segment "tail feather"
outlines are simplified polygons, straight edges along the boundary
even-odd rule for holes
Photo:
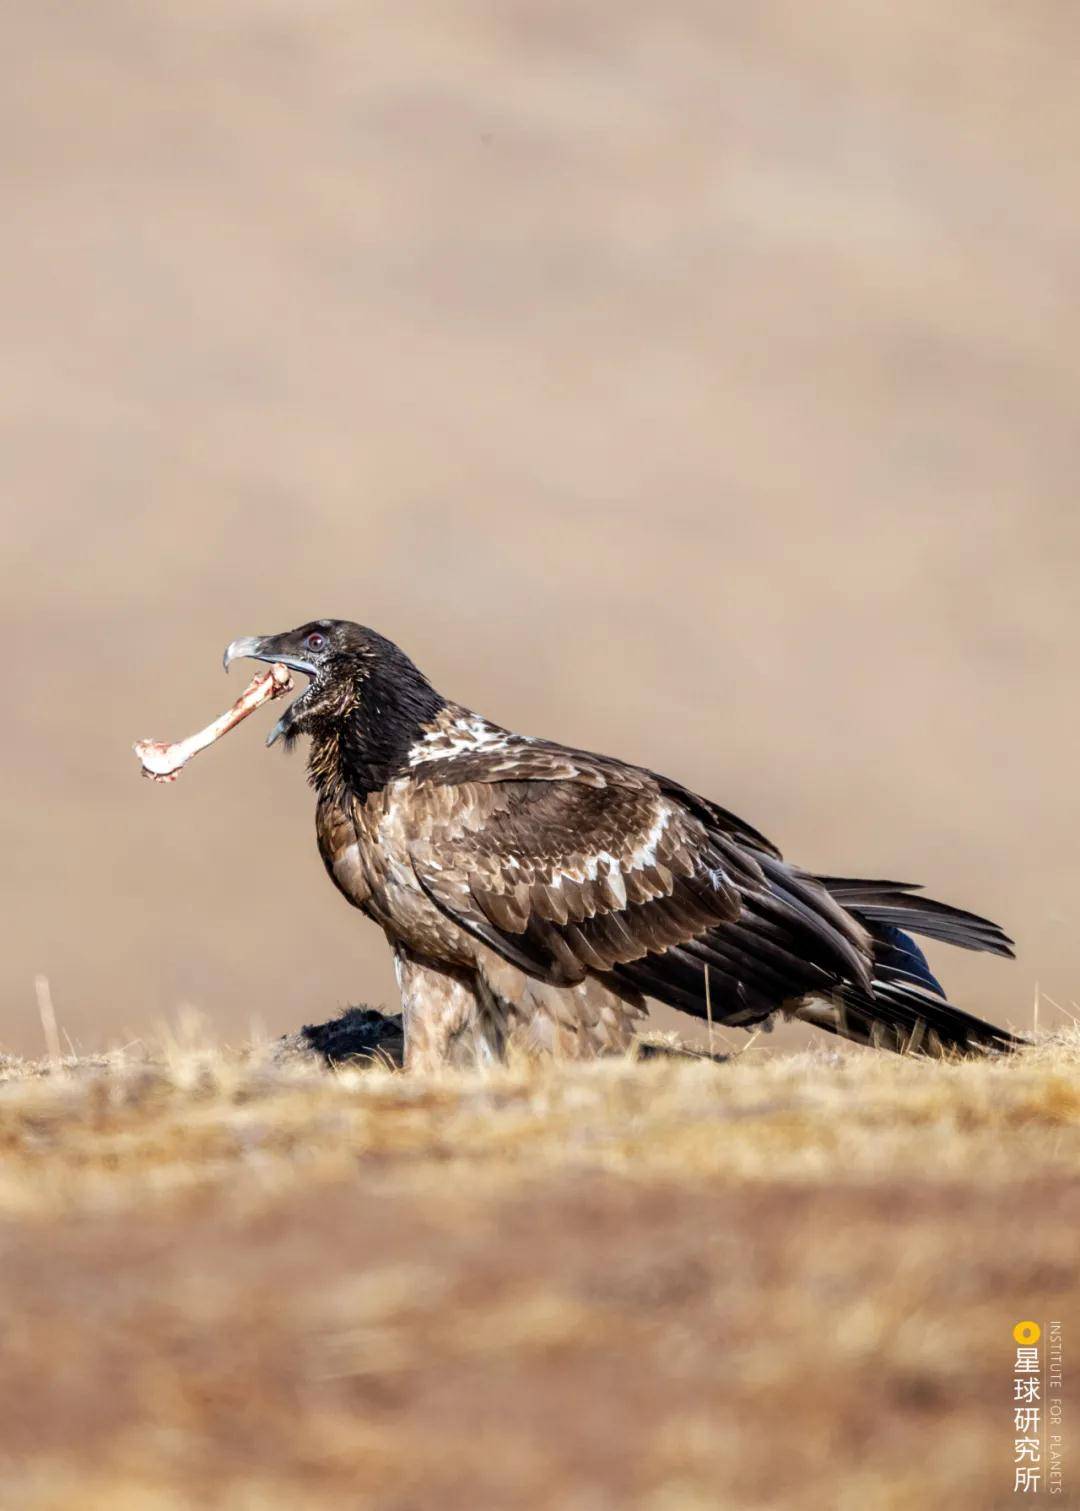
[[[1012,941],[991,921],[917,894],[906,884],[888,881],[812,877],[764,853],[755,855],[757,874],[742,888],[741,914],[680,945],[660,949],[616,966],[611,975],[631,989],[699,1018],[746,1028],[770,1020],[777,1012],[857,1042],[899,1052],[941,1057],[961,1053],[1002,1053],[1018,1048],[1024,1040],[951,1004],[912,934],[998,955],[1012,956]]]
[[[892,881],[821,877],[820,882],[836,900],[867,924],[886,924],[962,948],[1012,958],[1015,952],[1013,942],[998,925],[982,917],[918,894],[920,889],[916,885]]]
[[[844,987],[826,1002],[817,1000],[801,1005],[791,1016],[855,1042],[902,1053],[942,1058],[960,1054],[1008,1053],[1022,1047],[1026,1041],[957,1007],[910,976],[898,971],[874,979],[871,998]]]
[[[801,1004],[793,1016],[856,1042],[909,1054],[940,1057],[963,1053],[1002,1053],[1017,1049],[1026,1041],[951,1004],[917,943],[891,922],[879,921],[858,907],[872,938],[873,966],[869,992],[857,984],[843,983],[827,1000]]]

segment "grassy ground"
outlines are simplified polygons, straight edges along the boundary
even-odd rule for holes
[[[1079,1322],[1076,1250],[1080,1205],[1080,1035],[1045,1043],[1010,1063],[937,1065],[852,1051],[765,1057],[755,1049],[728,1065],[674,1061],[526,1067],[434,1080],[352,1068],[336,1071],[190,1043],[53,1069],[10,1062],[0,1086],[0,1469],[5,1507],[156,1511],[197,1505],[275,1511],[339,1507],[555,1508],[981,1508],[1012,1505],[1011,1325],[1022,1318]]]

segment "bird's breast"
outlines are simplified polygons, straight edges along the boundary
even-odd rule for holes
[[[333,882],[350,903],[363,909],[370,899],[373,883],[370,859],[361,843],[351,808],[336,801],[320,802],[316,818],[317,843],[324,865]]]
[[[410,854],[420,816],[406,794],[390,787],[360,802],[323,800],[317,814],[317,834],[320,853],[329,876],[347,900],[384,928],[391,942],[404,944],[418,954],[447,959],[462,966],[471,963],[474,952],[472,938],[441,911],[419,884]]]

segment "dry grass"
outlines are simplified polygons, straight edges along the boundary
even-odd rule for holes
[[[1010,1328],[1017,1319],[1076,1315],[1075,1232],[1080,1210],[1080,1034],[1048,1040],[1011,1063],[936,1065],[853,1052],[743,1058],[727,1065],[673,1062],[514,1066],[498,1073],[417,1080],[379,1069],[333,1071],[190,1043],[45,1068],[9,1063],[0,1086],[0,1236],[5,1296],[0,1403],[4,1503],[27,1508],[158,1508],[549,1507],[989,1507],[1011,1503]]]

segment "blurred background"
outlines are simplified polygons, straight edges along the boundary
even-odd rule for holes
[[[347,1003],[396,1001],[385,942],[332,891],[317,856],[302,758],[263,750],[264,712],[166,789],[140,781],[131,740],[187,734],[224,708],[246,679],[219,670],[224,643],[328,614],[367,622],[404,645],[440,688],[503,723],[659,767],[738,811],[811,868],[913,880],[1005,923],[1019,938],[1019,964],[936,953],[955,997],[978,1012],[1029,1026],[1035,987],[1068,1010],[1079,992],[1080,798],[1075,778],[1080,348],[1076,143],[1080,117],[1080,17],[1052,0],[904,4],[607,0],[350,4],[335,0],[193,0],[155,5],[39,0],[5,15],[0,112],[7,162],[0,272],[6,768],[0,803],[7,861],[0,1048],[41,1053],[34,975],[48,976],[62,1030],[84,1051],[147,1030],[193,1005],[225,1039],[325,1018]]]

